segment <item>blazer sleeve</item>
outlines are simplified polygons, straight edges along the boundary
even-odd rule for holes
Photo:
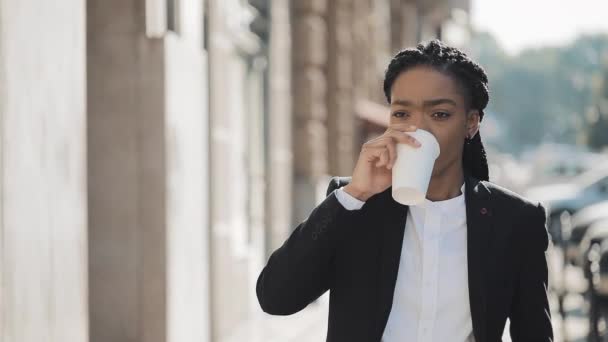
[[[296,227],[282,246],[272,253],[257,280],[256,287],[256,293],[260,306],[264,312],[275,315],[288,315],[298,312],[331,288],[334,271],[334,257],[337,243],[361,211],[349,211],[340,204],[336,197],[334,190],[341,186],[345,177],[333,177],[328,187],[326,197],[319,205],[314,208],[307,218]]]
[[[546,224],[546,210],[540,202],[529,218],[529,233],[523,237],[523,253],[519,277],[515,294],[510,313],[510,334],[513,342],[553,342],[553,334],[550,309],[548,299],[548,267],[545,253],[549,244],[549,236]]]

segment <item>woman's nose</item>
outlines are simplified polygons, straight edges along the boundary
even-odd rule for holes
[[[429,127],[428,126],[424,121],[425,120],[419,119],[414,119],[413,122],[413,126],[414,124],[417,128],[418,129],[422,129],[428,131],[429,131]]]
[[[416,113],[418,114],[412,115],[411,122],[414,125],[419,129],[422,129],[427,130],[426,124],[425,123],[423,119],[423,114],[419,113]]]

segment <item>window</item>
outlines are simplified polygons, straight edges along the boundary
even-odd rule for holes
[[[209,47],[208,45],[209,43],[209,26],[210,28],[209,21],[209,1],[204,1],[203,11],[203,23],[202,42],[203,50],[208,51]]]
[[[179,0],[145,0],[146,8],[146,33],[149,38],[163,38],[169,30],[179,34],[180,26],[180,13]]]
[[[172,32],[179,33],[179,0],[167,0],[166,6],[167,10],[166,12],[167,16],[166,23],[167,21],[167,30]]]

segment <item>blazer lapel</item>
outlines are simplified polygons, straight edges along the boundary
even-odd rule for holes
[[[465,197],[467,221],[467,241],[468,271],[470,306],[475,338],[477,342],[482,342],[485,338],[485,317],[487,301],[485,287],[485,266],[484,262],[492,223],[489,218],[492,212],[491,204],[488,200],[490,192],[479,180],[465,173]],[[397,202],[392,198],[392,186],[379,194],[377,210],[376,214],[380,221],[379,229],[380,239],[378,246],[379,264],[379,272],[375,332],[380,340],[386,325],[391,309],[400,260],[403,239],[407,217],[408,207]]]
[[[487,266],[484,262],[488,260],[488,248],[493,227],[493,222],[491,219],[493,212],[490,190],[482,183],[477,179],[469,175],[466,175],[465,196],[467,223],[467,255],[469,290],[469,298],[472,321],[475,338],[476,342],[482,342],[486,340],[486,315],[488,300],[487,300],[486,277]]]
[[[377,214],[380,220],[380,240],[378,245],[379,261],[379,271],[376,318],[376,334],[379,340],[381,337],[387,322],[391,308],[400,260],[403,239],[408,209],[408,205],[403,205],[395,201],[392,196],[392,187],[390,187],[380,194],[378,210]]]

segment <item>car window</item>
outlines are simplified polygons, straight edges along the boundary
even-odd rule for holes
[[[608,176],[606,176],[598,183],[600,188],[604,193],[608,193]]]
[[[604,183],[608,181],[608,168],[604,167],[599,168],[594,168],[583,173],[575,178],[574,183],[582,188],[586,188],[599,185],[600,182],[604,182]]]

